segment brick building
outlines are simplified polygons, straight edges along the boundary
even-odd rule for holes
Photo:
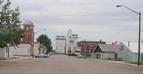
[[[23,25],[24,26],[24,30],[23,39],[22,38],[21,43],[27,44],[31,44],[32,45],[34,41],[34,30],[33,32],[34,27],[33,23],[30,21],[25,21]]]
[[[81,41],[81,55],[89,57],[91,56],[91,51],[99,44],[106,44],[106,42],[99,40],[101,41]]]
[[[20,42],[19,49],[18,47],[15,51],[15,55],[22,55],[27,56],[34,55],[33,51],[34,53],[34,26],[32,22],[33,21],[25,21],[23,24],[24,29],[24,33],[23,34],[21,39],[20,37],[21,44]]]

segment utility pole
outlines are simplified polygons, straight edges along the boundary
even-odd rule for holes
[[[140,58],[141,60],[140,55],[140,49],[141,37],[141,12],[138,12],[126,6],[122,5],[116,5],[116,7],[123,7],[135,13],[139,16],[139,29],[138,34],[139,32],[138,37],[138,64],[137,64],[139,67],[140,63]]]
[[[138,43],[138,65],[140,65],[140,47],[141,37],[140,39],[141,35],[141,12],[139,12],[139,36],[138,40],[139,38]]]

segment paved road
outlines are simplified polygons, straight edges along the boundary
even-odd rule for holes
[[[0,64],[0,74],[143,74],[143,67],[130,66],[125,64],[120,64],[104,61],[97,60],[93,59],[81,59],[69,56],[61,55],[54,55],[50,57],[45,59],[42,58],[38,59],[29,59],[25,60],[13,61],[8,63]]]

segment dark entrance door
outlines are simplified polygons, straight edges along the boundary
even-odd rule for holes
[[[143,54],[141,54],[141,62],[143,62]]]
[[[116,52],[115,55],[115,59],[119,58],[118,57]]]

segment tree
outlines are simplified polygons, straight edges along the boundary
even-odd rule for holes
[[[8,45],[11,46],[17,46],[19,43],[19,38],[21,34],[23,31],[21,29],[19,24],[21,23],[20,18],[19,20],[20,11],[19,13],[19,9],[17,6],[15,9],[11,9],[10,7],[11,3],[9,0],[3,1],[5,0],[0,0],[0,48],[8,47]]]
[[[0,0],[0,5],[3,1],[5,0]]]
[[[81,47],[81,41],[80,41],[78,42],[77,43],[78,47]]]
[[[41,35],[37,38],[37,42],[39,42],[39,43],[44,45],[45,46],[46,46],[48,52],[52,51],[52,49],[51,40],[47,37],[49,36],[43,34]]]

